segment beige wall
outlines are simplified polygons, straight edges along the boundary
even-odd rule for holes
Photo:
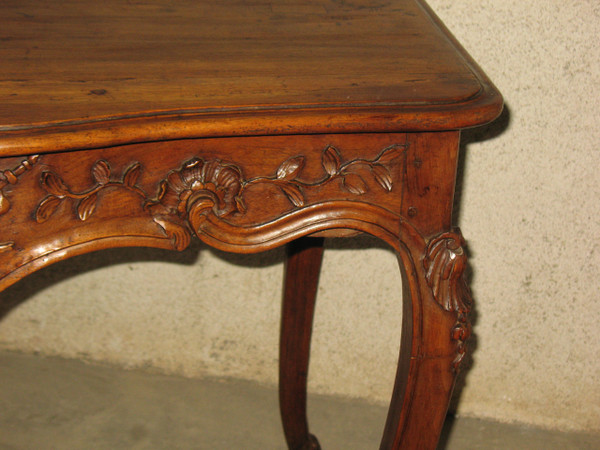
[[[467,237],[473,274],[472,287],[476,301],[472,366],[460,384],[458,410],[465,414],[565,428],[600,430],[600,253],[599,118],[600,4],[595,0],[430,0],[433,7],[503,92],[508,109],[499,122],[484,132],[488,139],[481,141],[481,133],[466,132],[458,223]],[[80,257],[40,272],[2,294],[5,301],[23,302],[0,321],[0,347],[106,361],[130,367],[143,366],[190,376],[219,375],[242,377],[273,384],[276,380],[277,340],[282,271],[280,250],[257,256],[233,256],[196,248],[181,254],[150,250],[116,250]],[[382,402],[390,393],[398,346],[400,318],[400,290],[394,254],[370,239],[334,243],[327,249],[319,294],[310,382],[313,390],[368,398]],[[375,247],[357,252],[352,246]]]

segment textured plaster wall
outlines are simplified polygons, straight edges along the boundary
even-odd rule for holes
[[[473,352],[468,373],[460,379],[455,405],[460,413],[569,429],[600,430],[600,253],[599,118],[600,4],[595,0],[430,0],[432,6],[502,91],[508,109],[496,124],[482,131],[466,133],[460,181],[460,205],[456,219],[468,241],[475,300]],[[196,248],[181,254],[145,249],[124,249],[83,256],[41,271],[1,294],[3,303],[18,303],[0,321],[0,347],[105,361],[131,367],[145,367],[192,376],[219,375],[242,377],[272,383],[276,382],[282,251],[243,258]],[[332,243],[326,253],[318,301],[310,385],[313,390],[385,401],[390,393],[400,332],[400,288],[394,255],[371,239]],[[351,246],[372,248],[358,251]]]
[[[507,106],[506,129],[490,141],[469,143],[466,150],[459,223],[467,237],[473,269],[472,287],[477,303],[475,322],[476,346],[458,409],[463,413],[568,428],[600,429],[600,245],[600,151],[600,3],[595,0],[476,1],[460,0],[432,0],[432,6],[502,91]]]

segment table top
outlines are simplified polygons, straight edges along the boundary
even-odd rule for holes
[[[0,156],[22,154],[24,150],[39,152],[188,137],[308,133],[419,131],[457,129],[487,123],[501,112],[502,97],[423,1],[413,0],[295,0],[277,1],[255,0],[132,0],[125,2],[118,0],[2,0],[0,8]]]

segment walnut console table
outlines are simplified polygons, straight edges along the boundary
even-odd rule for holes
[[[320,448],[315,437],[309,433],[306,416],[306,386],[312,318],[324,236],[343,236],[362,231],[382,239],[397,252],[404,285],[403,331],[398,370],[381,449],[435,448],[469,332],[470,293],[462,277],[466,262],[461,233],[450,226],[460,130],[492,121],[502,111],[502,97],[422,0],[301,0],[277,1],[208,0],[80,1],[5,0],[0,7],[0,290],[48,264],[79,254],[112,247],[147,246],[183,250],[194,236],[221,250],[250,253],[288,244],[280,355],[280,402],[284,432],[290,449]]]

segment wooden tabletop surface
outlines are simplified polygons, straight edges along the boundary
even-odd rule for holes
[[[165,0],[3,0],[0,4],[0,155],[20,154],[25,150],[46,151],[181,137],[336,132],[442,130],[468,127],[491,121],[501,111],[502,99],[496,90],[423,3],[417,0],[185,0],[177,1]]]

